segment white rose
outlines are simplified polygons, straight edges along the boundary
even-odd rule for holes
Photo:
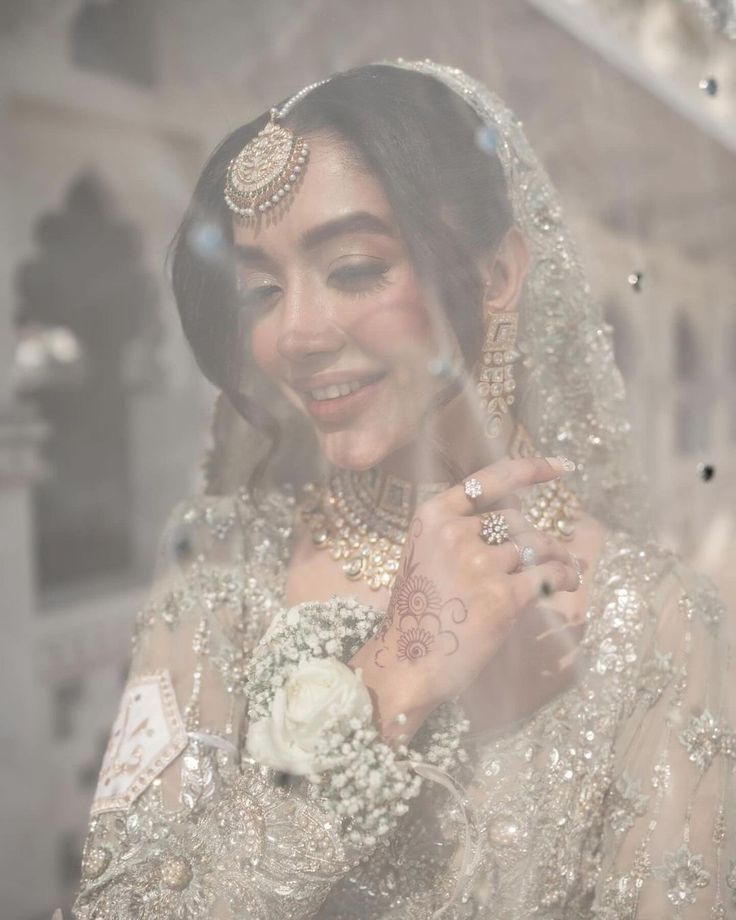
[[[249,725],[246,743],[247,752],[259,763],[295,775],[307,775],[315,772],[315,752],[323,725],[334,717],[344,720],[358,718],[364,723],[370,721],[372,714],[372,703],[367,689],[361,678],[359,669],[355,672],[335,658],[310,658],[301,663],[275,692],[270,716]]]

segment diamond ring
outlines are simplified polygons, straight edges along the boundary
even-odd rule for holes
[[[520,558],[520,563],[522,567],[535,566],[538,561],[538,556],[536,551],[532,546],[526,545],[521,546],[519,554]]]
[[[470,478],[464,482],[464,493],[471,501],[482,496],[483,490],[481,482],[476,478]]]
[[[508,522],[503,514],[495,512],[486,514],[481,517],[481,537],[488,545],[499,545],[510,539],[510,531]]]
[[[529,567],[537,564],[539,560],[538,554],[534,548],[528,545],[520,544],[515,539],[509,539],[517,551],[519,559],[518,569]]]

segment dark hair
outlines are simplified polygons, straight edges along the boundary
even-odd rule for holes
[[[306,94],[285,117],[285,124],[300,135],[328,133],[358,156],[357,160],[381,181],[420,279],[432,291],[445,312],[469,367],[477,360],[483,340],[482,281],[477,265],[478,256],[497,247],[514,219],[502,168],[483,123],[462,97],[434,77],[396,67],[374,64],[342,72]],[[248,377],[250,394],[240,392],[247,359],[242,335],[234,334],[238,326],[238,304],[232,258],[232,214],[223,199],[226,168],[230,160],[263,128],[269,116],[267,112],[228,135],[206,162],[187,211],[172,243],[172,284],[183,328],[202,373],[227,397],[240,416],[266,434],[272,444],[250,481],[259,478],[278,447],[282,431],[276,417],[256,394],[262,383],[256,373]]]

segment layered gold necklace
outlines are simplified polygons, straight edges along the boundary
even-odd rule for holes
[[[314,546],[329,551],[348,579],[366,581],[373,590],[391,587],[397,572],[410,521],[417,505],[450,487],[450,482],[415,483],[374,468],[366,471],[334,470],[322,484],[311,483],[304,487],[302,517],[310,531]],[[549,532],[561,539],[571,539],[574,532],[574,522],[580,515],[580,502],[570,487],[560,478],[536,485],[522,501],[522,513],[540,530]],[[509,455],[513,457],[537,455],[527,431],[518,424],[509,447]]]

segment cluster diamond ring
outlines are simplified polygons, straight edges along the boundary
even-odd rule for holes
[[[481,537],[488,545],[500,545],[510,539],[510,530],[508,522],[502,513],[493,512],[481,516]]]
[[[476,478],[469,478],[464,483],[464,494],[472,501],[482,496],[483,490],[481,482]]]

